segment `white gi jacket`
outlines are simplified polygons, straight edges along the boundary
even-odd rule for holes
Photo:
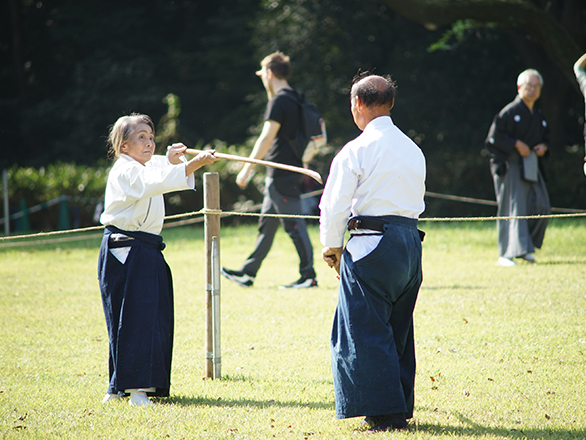
[[[166,156],[154,155],[144,166],[126,154],[121,154],[116,161],[109,174],[105,194],[105,207],[99,221],[105,226],[112,225],[122,230],[146,232],[159,235],[162,229],[165,214],[163,194],[179,190],[194,189],[195,181],[193,174],[185,177],[185,163],[177,165],[170,164]],[[131,248],[119,248],[120,252],[114,253],[123,264]]]
[[[357,138],[346,144],[333,160],[320,204],[320,240],[322,245],[334,248],[343,247],[347,220],[352,215],[380,216],[391,215],[413,218],[418,218],[425,208],[424,200],[426,169],[425,158],[419,147],[394,124],[390,116],[382,116],[371,121]],[[346,247],[355,261],[369,254],[379,243],[381,236],[361,236],[355,235]]]

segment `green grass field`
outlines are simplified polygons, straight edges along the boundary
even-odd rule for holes
[[[298,261],[291,242],[282,230],[252,289],[244,289],[222,279],[222,380],[204,380],[205,289],[202,229],[189,226],[162,231],[168,246],[164,252],[174,275],[176,323],[171,398],[158,400],[154,408],[129,407],[126,401],[105,405],[100,402],[107,388],[107,337],[96,275],[99,237],[66,243],[14,247],[0,246],[0,438],[130,439],[354,439],[359,438],[470,439],[586,439],[586,228],[583,220],[558,220],[550,224],[543,249],[536,254],[539,263],[506,268],[495,266],[497,256],[495,223],[420,223],[427,234],[424,244],[424,280],[415,313],[418,369],[414,418],[406,432],[366,434],[358,429],[359,419],[335,420],[329,350],[329,334],[337,298],[337,279],[321,260],[317,226],[310,226],[320,287],[296,292],[279,290],[278,285],[296,280]],[[221,229],[221,264],[237,269],[253,247],[257,229],[252,226]]]

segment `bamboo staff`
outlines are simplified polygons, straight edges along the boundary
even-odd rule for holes
[[[312,178],[321,184],[323,184],[323,180],[318,172],[305,168],[268,161],[267,161],[240,156],[215,152],[215,157],[222,159],[232,160],[266,166],[303,174]],[[184,152],[193,155],[199,154],[203,150],[188,149]]]

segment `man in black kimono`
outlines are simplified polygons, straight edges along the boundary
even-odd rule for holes
[[[486,146],[491,158],[490,163],[498,206],[498,216],[509,217],[547,215],[552,211],[544,179],[543,159],[549,155],[550,143],[548,126],[540,110],[533,105],[539,99],[543,82],[541,75],[536,70],[530,69],[520,73],[517,82],[518,96],[495,116],[486,139]],[[516,265],[515,257],[534,263],[535,259],[533,255],[535,248],[541,248],[543,241],[548,219],[513,219],[498,221],[499,265],[507,267]],[[533,158],[539,163],[533,178],[523,171],[523,165],[528,170],[530,164],[526,161]]]

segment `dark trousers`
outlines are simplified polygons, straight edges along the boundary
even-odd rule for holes
[[[292,240],[300,260],[299,271],[301,276],[311,278],[316,276],[313,266],[313,249],[308,234],[305,220],[296,218],[284,218],[266,217],[261,215],[258,226],[258,234],[255,248],[243,265],[240,270],[246,274],[255,277],[272,246],[279,224],[283,226],[286,232]],[[285,196],[278,192],[272,178],[267,178],[261,214],[301,215],[303,211],[300,197]]]
[[[397,217],[390,224],[377,247],[367,256],[354,262],[346,249],[342,255],[338,304],[336,309],[331,338],[332,366],[334,382],[336,412],[337,418],[347,418],[359,416],[372,416],[396,413],[405,413],[407,418],[412,418],[414,405],[415,359],[413,320],[413,312],[422,279],[421,252],[421,240],[417,230],[417,220]]]

